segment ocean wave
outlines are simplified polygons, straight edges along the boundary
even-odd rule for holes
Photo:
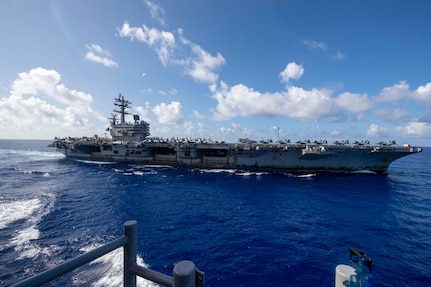
[[[75,159],[75,161],[87,164],[96,165],[110,165],[119,164],[115,162],[101,161],[85,160],[83,160],[79,159]]]
[[[252,176],[260,176],[268,174],[270,174],[270,172],[266,172],[248,171],[236,169],[227,169],[219,168],[221,169],[213,168],[199,168],[194,170],[199,172],[202,173],[225,173],[234,175],[239,176],[245,176],[243,177]]]
[[[353,171],[350,173],[355,174],[377,174],[376,172],[368,170],[359,170],[357,171]]]
[[[194,169],[202,173],[225,173],[234,174],[239,170],[233,169],[221,169],[211,168],[207,169],[201,168],[197,168],[199,169]]]
[[[131,176],[135,175],[140,176],[149,175],[153,175],[158,174],[158,172],[157,168],[154,169],[153,167],[143,166],[135,166],[132,168],[123,169],[121,168],[115,168],[113,169],[115,173],[121,173],[126,176]]]
[[[15,168],[15,170],[23,173],[26,174],[42,175],[44,177],[48,177],[52,175],[50,173],[45,171],[29,170],[23,170],[19,168]]]
[[[15,259],[34,258],[43,255],[50,256],[56,248],[52,246],[47,247],[39,245],[36,240],[39,239],[40,234],[38,226],[44,216],[51,211],[54,200],[54,195],[48,195],[41,198],[36,198],[0,203],[0,218],[3,218],[0,222],[0,229],[10,229],[11,231],[9,241],[5,242],[2,248],[6,248],[13,247],[17,255]]]
[[[372,257],[376,265],[373,269],[375,283],[383,287],[396,285],[411,286],[428,286],[431,279],[428,268],[429,246],[431,216],[430,163],[431,149],[425,149],[423,153],[406,157],[394,162],[388,174],[383,176],[344,173],[269,171],[269,175],[260,176],[239,170],[209,169],[205,172],[187,167],[177,168],[173,171],[125,164],[99,166],[64,160],[45,160],[27,163],[27,158],[14,156],[0,158],[3,164],[0,168],[0,254],[0,286],[7,286],[54,266],[121,235],[120,226],[126,220],[135,219],[140,223],[138,229],[138,253],[155,270],[169,274],[173,263],[183,259],[192,260],[206,275],[207,286],[315,286],[333,286],[334,267],[340,263],[348,263],[350,245],[359,247]],[[49,285],[74,286],[119,286],[122,278],[122,254],[121,248]],[[157,171],[156,175],[144,175],[152,170]],[[43,177],[43,172],[50,173],[51,177]],[[123,172],[134,173],[126,177]]]
[[[90,264],[97,269],[95,273],[93,270],[87,271],[92,274],[87,275],[85,271],[80,273],[75,280],[74,285],[81,286],[87,282],[82,282],[87,278],[94,277],[94,274],[98,274],[102,276],[94,281],[91,286],[98,287],[113,287],[122,286],[123,282],[123,257],[124,253],[122,247],[115,250],[91,262]],[[138,276],[137,279],[137,286],[154,287],[158,285],[148,280],[142,278]],[[144,267],[148,268],[149,267],[143,260],[140,256],[137,256],[137,264]],[[84,252],[88,252],[98,247],[99,246],[93,245],[79,249]]]
[[[168,165],[159,165],[149,164],[139,165],[131,164],[130,167],[140,169],[169,169],[174,170],[175,168],[174,166]]]
[[[311,178],[316,176],[316,174],[297,174],[299,175],[295,175],[294,177],[301,178]]]
[[[0,149],[0,158],[3,157],[8,157],[12,156],[21,157],[25,157],[31,160],[47,160],[64,158],[64,155],[60,153],[56,152],[32,151],[34,150],[20,150],[4,149]]]
[[[3,218],[0,222],[0,229],[4,229],[13,222],[18,221],[24,219],[29,219],[33,213],[41,207],[41,201],[37,198],[33,198],[35,199],[13,201],[11,202],[4,202],[0,203],[0,218]]]

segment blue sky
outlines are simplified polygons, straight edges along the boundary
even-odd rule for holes
[[[204,138],[232,141],[245,137],[254,139],[327,140],[368,140],[372,142],[395,139],[399,143],[429,145],[431,136],[431,22],[429,1],[317,1],[278,1],[220,0],[216,1],[166,0],[95,1],[73,0],[53,1],[5,0],[0,2],[0,138],[50,139],[55,137],[103,135],[113,110],[113,99],[120,93],[133,103],[132,112],[150,123],[152,136]]]

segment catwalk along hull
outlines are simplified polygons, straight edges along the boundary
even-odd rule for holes
[[[67,157],[86,160],[177,165],[202,167],[268,169],[296,171],[348,171],[369,170],[381,173],[386,172],[391,162],[401,157],[422,151],[420,147],[412,147],[408,145],[398,146],[395,142],[381,143],[375,146],[370,146],[368,142],[358,142],[351,146],[348,142],[337,142],[331,145],[325,142],[277,143],[259,143],[246,139],[240,140],[240,143],[232,143],[214,142],[207,140],[172,139],[168,140],[149,137],[149,123],[140,120],[138,115],[133,115],[134,123],[127,123],[125,119],[130,103],[120,95],[115,101],[115,106],[120,110],[113,110],[118,113],[112,117],[109,129],[111,138],[100,138],[96,136],[92,138],[58,138],[51,144]]]
[[[420,152],[422,148],[406,146],[347,146],[325,145],[277,144],[248,145],[244,144],[227,144],[189,143],[185,144],[173,143],[117,143],[101,144],[84,142],[71,142],[58,145],[57,150],[63,153],[66,157],[98,161],[129,162],[153,164],[181,165],[188,166],[222,168],[235,168],[268,169],[298,171],[349,171],[368,170],[380,173],[386,172],[390,164],[395,160],[401,157]]]

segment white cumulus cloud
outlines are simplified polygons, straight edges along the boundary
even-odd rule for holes
[[[420,101],[430,103],[431,101],[431,82],[430,82],[425,85],[423,85],[419,86],[415,92],[414,96]]]
[[[399,82],[399,83],[392,86],[383,88],[381,92],[379,94],[376,100],[380,102],[398,102],[406,100],[411,96],[411,92],[410,89],[409,84],[404,81]]]
[[[358,94],[346,92],[341,94],[335,99],[336,104],[342,108],[355,113],[361,113],[365,112],[369,110],[373,107],[373,103],[372,102],[366,94]]]
[[[331,115],[334,106],[331,100],[331,91],[323,89],[318,89],[306,90],[302,88],[293,86],[289,87],[284,92],[266,93],[261,93],[244,85],[240,84],[230,87],[227,84],[222,82],[220,88],[216,90],[213,96],[217,101],[217,105],[213,115],[215,120],[227,120],[239,116],[247,117],[256,116],[280,116],[293,118],[303,120],[312,120]]]
[[[395,122],[404,121],[410,119],[411,117],[410,113],[407,110],[399,108],[394,108],[396,109],[379,109],[374,112],[377,118],[378,118],[383,121],[388,122]]]
[[[94,111],[91,106],[93,99],[91,95],[84,92],[71,89],[60,83],[61,76],[57,71],[39,67],[26,72],[19,73],[18,78],[13,81],[9,95],[1,98],[0,103],[0,129],[9,134],[13,134],[15,138],[30,138],[53,137],[52,132],[57,131],[66,130],[76,127],[84,130],[91,128],[89,118],[95,118],[104,122],[105,117]]]
[[[185,75],[187,75],[200,82],[211,84],[215,83],[218,78],[218,74],[214,71],[225,64],[225,60],[219,52],[215,57],[196,44],[191,42],[183,36],[181,28],[177,31],[179,39],[178,41],[173,33],[159,30],[155,28],[150,28],[145,25],[141,27],[131,27],[128,22],[124,22],[122,27],[118,29],[119,36],[129,38],[146,44],[156,52],[160,60],[164,66],[173,65],[181,68]]]
[[[369,128],[366,133],[367,136],[374,138],[378,138],[386,135],[388,130],[386,127],[380,126],[376,124],[371,124],[369,127]]]
[[[165,13],[163,8],[159,5],[153,2],[146,0],[144,0],[144,2],[147,6],[149,8],[151,17],[157,21],[163,26],[165,25]]]
[[[279,77],[281,77],[282,81],[282,82],[287,83],[291,80],[289,79],[298,79],[302,76],[304,72],[304,68],[300,65],[299,65],[294,62],[290,62],[292,63],[288,63],[285,68],[281,73],[280,71]]]
[[[97,63],[102,64],[107,67],[118,67],[118,64],[113,60],[111,55],[109,52],[98,45],[94,44],[90,44],[92,45],[85,45],[88,50],[85,56],[85,59]]]
[[[140,42],[144,42],[150,47],[154,49],[158,55],[159,59],[162,63],[165,66],[172,61],[173,54],[175,47],[175,38],[174,34],[169,32],[161,31],[155,28],[150,28],[145,25],[141,27],[131,27],[128,22],[124,22],[122,27],[118,30],[120,37],[127,37],[132,40],[136,39]]]
[[[203,119],[206,117],[197,111],[195,110],[194,109],[193,114],[194,116],[199,119]]]
[[[162,124],[177,124],[183,121],[182,108],[182,106],[180,102],[172,101],[170,104],[162,103],[156,106],[152,109],[152,111],[158,118],[158,122]]]
[[[409,122],[408,124],[403,127],[398,127],[398,130],[401,131],[404,136],[409,137],[413,136],[416,137],[424,137],[428,138],[431,133],[431,124],[423,122]]]

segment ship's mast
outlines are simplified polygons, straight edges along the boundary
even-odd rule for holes
[[[111,126],[115,126],[117,123],[117,114],[111,114],[112,117],[111,117],[107,119],[111,120]]]
[[[121,120],[120,124],[123,125],[125,124],[125,115],[130,113],[125,110],[131,107],[130,106],[131,102],[128,101],[123,98],[125,97],[120,94],[122,93],[120,93],[118,98],[115,98],[115,106],[117,106],[121,109],[119,111],[115,109],[113,111],[120,114],[121,116]]]

